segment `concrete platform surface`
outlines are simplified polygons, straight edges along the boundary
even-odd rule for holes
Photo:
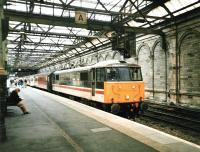
[[[7,141],[3,143],[0,143],[0,152],[67,152],[75,151],[80,152],[153,152],[157,151],[170,152],[176,151],[185,152],[200,152],[200,147],[194,144],[151,128],[126,119],[122,118],[71,100],[40,90],[28,87],[21,89],[20,97],[24,98],[32,114],[22,115],[18,107],[8,107],[8,113],[6,118],[7,136]]]

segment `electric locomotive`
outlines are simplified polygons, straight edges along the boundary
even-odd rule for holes
[[[137,113],[141,108],[144,101],[144,83],[142,77],[141,68],[139,65],[126,63],[125,61],[112,60],[110,61],[103,61],[91,66],[82,67],[71,69],[66,70],[56,71],[49,77],[51,84],[48,85],[50,90],[55,91],[89,100],[92,103],[97,104],[102,106],[104,110],[109,111],[115,114],[131,115]]]

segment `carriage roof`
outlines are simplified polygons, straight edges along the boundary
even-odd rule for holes
[[[71,72],[82,71],[87,71],[93,68],[97,68],[108,67],[140,67],[139,65],[135,64],[131,64],[124,61],[114,60],[111,60],[107,61],[103,61],[90,66],[80,67],[77,68],[64,70],[56,71],[53,73],[56,74]]]

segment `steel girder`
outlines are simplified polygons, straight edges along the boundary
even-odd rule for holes
[[[156,34],[161,35],[164,33],[160,30],[155,30],[148,28],[137,27],[133,27],[121,26],[120,24],[116,23],[117,24],[114,23],[102,21],[92,20],[88,20],[88,23],[86,24],[79,24],[75,23],[75,18],[71,17],[65,18],[67,17],[58,17],[45,15],[35,14],[30,14],[23,12],[16,11],[10,10],[5,10],[5,15],[7,18],[8,16],[10,21],[16,21],[28,23],[44,24],[48,25],[59,26],[71,27],[78,28],[82,28],[95,31],[123,31],[139,33],[150,34]]]

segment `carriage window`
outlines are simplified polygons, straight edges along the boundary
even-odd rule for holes
[[[100,68],[96,69],[96,81],[103,82],[104,81],[105,73],[105,69],[103,68]]]
[[[83,81],[87,81],[88,79],[88,72],[86,71],[82,72],[80,74],[80,80]]]
[[[79,81],[80,79],[80,73],[78,72],[74,72],[74,77],[76,81]]]
[[[70,80],[70,73],[66,73],[65,76],[65,80],[68,81]]]
[[[59,75],[54,75],[56,76],[56,80],[59,80]]]

